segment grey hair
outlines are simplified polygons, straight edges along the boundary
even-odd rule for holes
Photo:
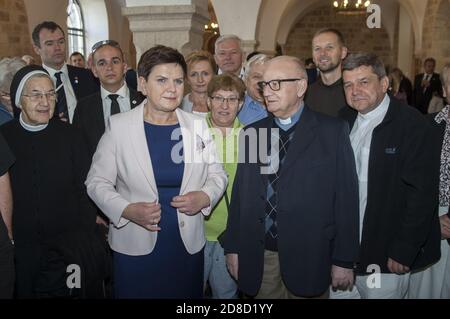
[[[26,62],[24,61],[19,57],[14,57],[12,58],[4,58],[0,60],[0,89],[6,91],[4,92],[9,92],[12,80],[17,71],[26,66]]]
[[[257,64],[261,65],[270,60],[270,57],[265,54],[257,54],[249,59],[246,63],[244,68],[245,72],[244,73],[243,78],[245,81],[248,77],[251,69],[253,65],[257,65]]]
[[[348,55],[344,60],[342,66],[342,71],[349,71],[353,70],[362,66],[371,67],[373,71],[378,77],[380,79],[386,76],[386,71],[385,67],[383,63],[376,54],[363,52],[359,52],[357,53],[353,53]]]
[[[243,51],[242,48],[242,41],[238,36],[231,34],[227,34],[229,35],[222,35],[219,37],[217,39],[215,43],[215,52],[217,52],[218,48],[219,45],[223,42],[227,40],[234,40],[238,42],[240,50]]]
[[[447,63],[443,68],[440,75],[442,85],[446,86],[449,85],[450,85],[450,63]]]

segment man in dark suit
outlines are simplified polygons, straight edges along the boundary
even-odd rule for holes
[[[93,62],[92,68],[94,75],[100,80],[100,91],[93,94],[79,101],[76,108],[73,123],[75,126],[80,128],[88,147],[89,152],[91,159],[95,151],[98,143],[105,130],[109,117],[114,114],[127,111],[139,105],[144,99],[144,97],[126,84],[124,77],[127,68],[122,51],[117,42],[110,40],[100,42],[94,46],[95,49],[92,56]]]
[[[358,249],[358,200],[356,170],[348,134],[348,126],[340,120],[311,111],[302,101],[307,87],[307,75],[300,61],[295,57],[280,56],[268,61],[260,84],[270,116],[246,127],[241,139],[240,156],[236,177],[224,241],[229,271],[238,281],[239,287],[244,293],[261,298],[289,298],[306,297],[327,298],[330,282],[335,287],[345,289],[353,284],[353,264],[356,260]],[[255,161],[257,154],[271,154]]]
[[[435,58],[427,58],[424,63],[424,73],[419,74],[415,77],[414,86],[414,105],[418,110],[424,114],[426,114],[428,109],[429,104],[434,94],[441,95],[442,86],[439,74],[434,72],[436,64]]]
[[[71,123],[78,100],[91,94],[98,91],[98,85],[88,70],[76,67],[66,64],[65,60],[66,56],[66,41],[64,32],[60,26],[54,22],[48,21],[44,21],[35,27],[32,34],[33,44],[34,51],[41,57],[43,68],[47,70],[55,84],[57,90],[58,98],[55,108],[54,116],[62,119]]]
[[[349,54],[343,64],[343,80],[347,102],[351,108],[343,109],[341,114],[349,123],[351,127],[350,139],[355,156],[359,182],[360,224],[360,239],[361,245],[355,287],[351,292],[342,292],[332,293],[332,298],[357,298],[372,299],[389,298],[398,299],[406,297],[408,290],[410,271],[424,267],[439,259],[439,242],[440,236],[437,209],[438,202],[435,190],[438,184],[438,176],[430,169],[433,165],[430,161],[429,151],[426,147],[425,141],[429,132],[425,119],[419,112],[388,95],[389,80],[382,62],[376,55],[369,53]]]

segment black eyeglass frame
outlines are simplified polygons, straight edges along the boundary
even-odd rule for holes
[[[284,82],[292,82],[297,81],[304,80],[304,78],[289,78],[285,79],[276,79],[268,81],[259,81],[257,84],[260,90],[264,90],[264,89],[268,84],[272,91],[279,91],[281,88],[281,83]],[[273,87],[271,83],[277,83],[277,87],[275,88]]]

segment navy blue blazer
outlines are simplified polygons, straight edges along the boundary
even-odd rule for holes
[[[341,120],[312,111],[305,106],[279,174],[277,219],[278,231],[278,249],[281,275],[286,286],[293,293],[300,296],[317,296],[325,292],[329,287],[331,279],[331,264],[351,268],[357,257],[359,244],[358,185],[353,153],[349,139],[348,125]],[[266,137],[256,134],[256,140],[245,142],[245,151],[240,148],[240,155],[244,154],[246,161],[238,164],[232,195],[224,243],[225,253],[237,253],[239,259],[238,282],[240,290],[250,295],[255,295],[260,289],[264,265],[266,196],[268,180],[266,175],[260,172],[266,166],[264,157],[253,163],[248,159],[262,152],[267,154],[267,149],[260,145]],[[254,130],[261,132],[273,125],[273,115],[245,127],[242,137],[250,134]]]

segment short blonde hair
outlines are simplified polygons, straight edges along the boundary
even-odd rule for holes
[[[210,64],[214,74],[217,73],[217,66],[215,60],[213,56],[210,52],[202,50],[197,50],[199,51],[194,51],[187,55],[185,59],[188,69],[188,73],[190,68],[194,63],[196,63],[202,61],[208,61]]]

